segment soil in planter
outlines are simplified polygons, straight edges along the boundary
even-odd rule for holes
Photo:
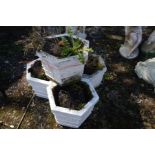
[[[84,70],[84,74],[86,74],[90,75],[95,73],[96,71],[101,70],[105,67],[104,65],[99,62],[99,56],[98,55],[94,55],[90,54],[88,58],[88,60],[85,66]]]
[[[39,60],[35,62],[28,71],[29,72],[31,73],[32,77],[37,78],[48,81],[50,80],[45,74],[44,70],[43,70],[41,61]]]
[[[73,46],[70,38],[68,37],[61,37],[59,38],[46,39],[45,42],[45,43],[43,47],[43,51],[44,51],[59,58],[63,58],[69,56],[77,55],[76,53],[72,52],[72,48]],[[73,39],[76,43],[76,45],[79,41],[80,42],[80,46],[76,46],[77,50],[80,49],[82,49],[84,45],[83,42],[78,39]]]
[[[52,90],[54,95],[55,101],[57,106],[63,107],[75,110],[79,110],[83,108],[87,102],[91,100],[92,96],[91,92],[88,85],[84,82],[79,81],[75,81],[69,84],[66,84],[62,86],[59,85],[57,86]]]

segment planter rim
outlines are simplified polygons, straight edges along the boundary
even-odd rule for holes
[[[57,112],[61,111],[61,112],[70,114],[75,115],[82,116],[87,110],[88,109],[92,106],[93,106],[98,102],[99,98],[99,97],[91,83],[88,79],[84,78],[83,78],[80,80],[87,83],[92,94],[92,97],[90,101],[88,101],[86,105],[80,110],[73,110],[68,108],[62,107],[56,105],[54,100],[53,101],[51,97],[49,97],[49,100],[52,111],[57,111]],[[58,84],[54,83],[50,83],[50,84],[47,88],[47,90],[48,96],[52,96],[53,98],[54,99],[53,92],[52,94],[51,88],[53,88]]]
[[[53,35],[52,35],[45,37],[45,38],[49,39],[61,37],[68,36],[70,36],[66,33],[63,34]],[[78,38],[83,41],[87,41],[85,42],[89,43],[89,40],[84,39],[76,35],[73,35],[73,38],[76,38],[74,39]]]
[[[45,51],[40,50],[42,51],[36,51],[37,54],[36,55],[38,56],[40,52],[44,53],[47,57],[50,56],[51,56],[58,60],[59,61],[63,61],[61,60],[65,61],[66,60],[67,62],[68,58],[77,58],[78,55],[69,56],[62,58],[60,58],[51,54],[50,54]],[[85,54],[87,54],[87,52],[85,51],[82,52]]]

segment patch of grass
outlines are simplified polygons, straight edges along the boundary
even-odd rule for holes
[[[108,73],[106,73],[104,77],[105,80],[110,81],[115,79],[115,78],[112,74]]]

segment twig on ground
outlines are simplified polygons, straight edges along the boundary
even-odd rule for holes
[[[17,129],[19,129],[22,122],[26,114],[29,107],[32,102],[33,99],[35,95],[34,92],[29,102],[23,115],[21,118],[21,119],[17,127]]]

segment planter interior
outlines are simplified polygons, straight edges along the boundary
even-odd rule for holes
[[[87,102],[92,99],[92,94],[87,83],[83,82],[79,80],[77,81],[75,81],[68,84],[62,85],[58,85],[52,89],[53,94],[56,105],[60,107],[63,107],[75,110],[79,110],[82,109]]]

